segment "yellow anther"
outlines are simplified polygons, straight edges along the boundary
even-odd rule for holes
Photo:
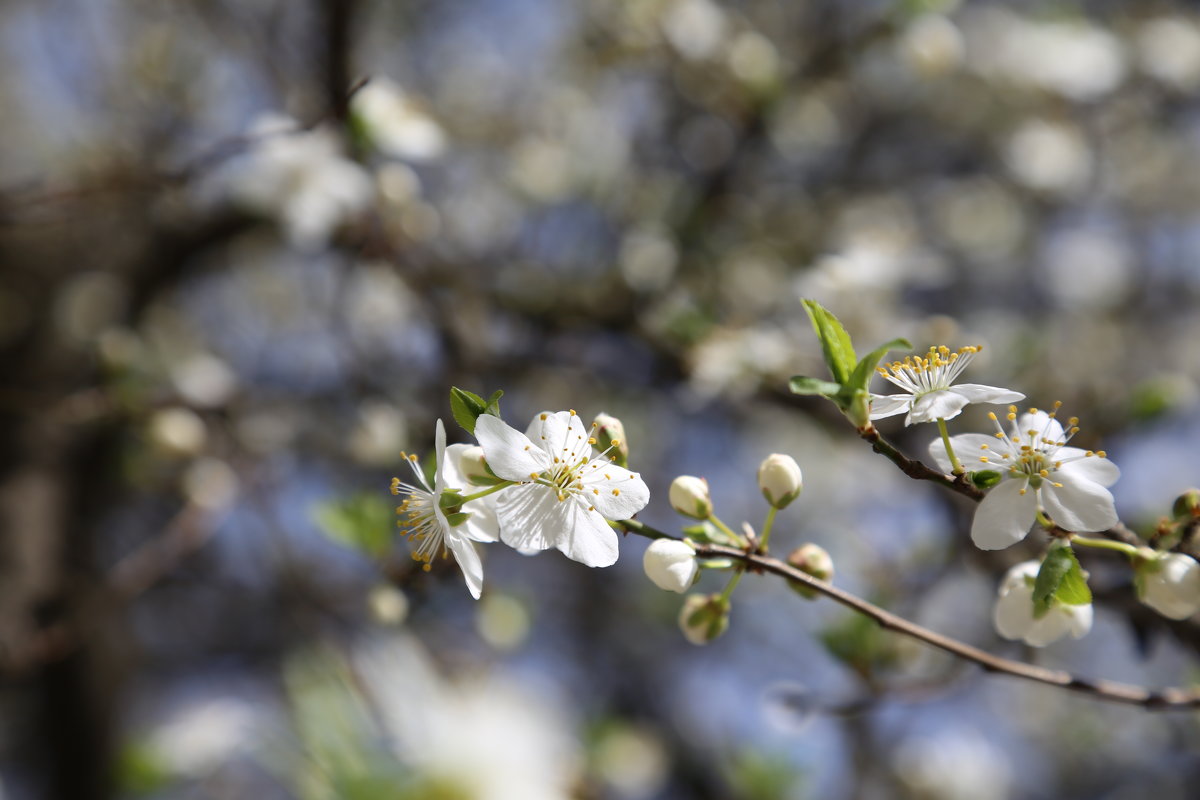
[[[1046,478],[1050,475],[1049,471],[1043,468],[1039,470],[1039,475],[1044,478]]]
[[[1008,406],[1008,412],[1011,414],[1015,414],[1018,410],[1017,406],[1013,405]]]
[[[576,412],[574,409],[570,409],[569,411],[569,415],[573,417],[574,416],[576,416]]]
[[[1106,458],[1107,454],[1106,451],[1103,450],[1095,452],[1097,456],[1102,458]]]
[[[548,415],[546,413],[542,413],[539,418],[543,421],[547,419]]]
[[[605,473],[604,476],[607,480],[611,480],[611,475],[607,473]]]
[[[594,487],[593,492],[595,495],[599,495],[599,490],[595,488]]]
[[[989,457],[987,456],[981,456],[979,459],[980,462],[985,463],[989,463]]]
[[[588,511],[593,511],[595,510],[595,506],[593,505],[588,507]]]
[[[1022,488],[1019,492],[1020,495],[1023,496],[1027,493],[1027,489],[1026,488]]]
[[[432,568],[430,564],[428,563],[424,563],[421,569],[425,572],[430,572]]]
[[[537,480],[539,476],[538,477],[538,473],[534,472],[529,473],[531,480]]]
[[[588,444],[593,445],[597,444],[598,440],[594,437],[589,437],[588,442]]]
[[[1089,450],[1085,452],[1085,457],[1090,457],[1095,455],[1097,454],[1093,451]]]
[[[611,493],[615,496],[619,496],[621,490],[617,489],[613,489]]]
[[[1063,488],[1063,484],[1059,482],[1053,482],[1052,485],[1056,488]]]
[[[415,463],[419,460],[416,454],[410,454],[409,453],[408,458],[411,462]]]
[[[525,451],[529,451],[531,446],[526,445],[524,448]]]

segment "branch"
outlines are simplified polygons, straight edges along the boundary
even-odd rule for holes
[[[929,467],[922,462],[911,459],[903,454],[892,444],[882,437],[878,430],[872,426],[859,432],[860,437],[872,445],[873,451],[885,456],[910,478],[934,482],[976,502],[980,502],[987,493],[971,484],[965,475],[951,476]],[[1137,534],[1123,523],[1119,522],[1108,530],[1096,532],[1110,539],[1139,547],[1144,543]],[[1055,528],[1064,533],[1074,533]]]
[[[758,571],[771,573],[803,584],[821,594],[876,621],[882,627],[910,637],[980,666],[986,671],[994,672],[1082,693],[1101,700],[1139,706],[1151,710],[1187,710],[1200,708],[1200,691],[1179,688],[1151,689],[1105,680],[1094,680],[1077,677],[1066,671],[1049,669],[997,656],[904,619],[826,582],[816,579],[780,560],[721,545],[701,545],[696,548],[698,558],[730,558],[741,561]]]
[[[1151,710],[1188,710],[1200,708],[1200,690],[1177,688],[1154,690],[1112,681],[1077,677],[1066,671],[1049,669],[993,655],[983,650],[926,628],[894,614],[829,583],[815,578],[777,559],[733,547],[711,544],[695,545],[698,558],[728,558],[740,561],[756,572],[768,572],[803,584],[816,592],[874,620],[882,627],[917,640],[981,667],[988,672],[999,673],[1084,694],[1099,700],[1138,706]],[[615,524],[627,531],[649,538],[678,538],[634,520],[623,520]]]

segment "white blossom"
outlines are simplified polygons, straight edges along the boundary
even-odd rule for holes
[[[413,553],[414,560],[422,562],[426,571],[430,570],[432,560],[440,554],[452,553],[461,569],[471,596],[478,600],[482,591],[483,573],[481,561],[472,541],[493,542],[497,539],[495,514],[488,505],[478,500],[465,504],[461,510],[448,516],[442,504],[447,491],[470,489],[457,467],[464,445],[446,446],[444,425],[439,418],[435,431],[435,451],[436,467],[434,485],[430,486],[414,455],[406,456],[420,485],[409,484],[393,478],[392,493],[407,495],[396,511],[401,517],[398,524],[409,532],[410,540],[418,544]]]
[[[770,505],[777,509],[783,509],[800,495],[803,485],[801,469],[791,456],[776,453],[768,456],[760,465],[757,476],[760,489]]]
[[[1010,403],[1024,398],[1023,394],[1002,388],[977,384],[952,385],[970,362],[982,348],[978,346],[965,346],[954,352],[943,346],[931,348],[925,357],[913,356],[877,368],[877,372],[887,380],[903,389],[905,394],[882,395],[872,394],[871,420],[889,417],[907,411],[904,425],[954,418],[968,403]]]
[[[1007,418],[1012,424],[1008,432],[1002,428],[994,413],[990,415],[998,430],[994,435],[964,434],[950,437],[950,443],[961,464],[969,471],[994,470],[1001,474],[1001,482],[989,491],[976,510],[971,530],[972,540],[982,549],[1003,549],[1025,538],[1040,509],[1048,514],[1056,525],[1071,532],[1105,531],[1118,522],[1113,497],[1107,488],[1119,478],[1119,469],[1100,451],[1087,451],[1066,445],[1078,430],[1076,418],[1070,418],[1067,432],[1052,413],[1033,409],[1017,418],[1016,407],[1011,407]],[[930,446],[931,457],[948,473],[952,466],[942,442],[936,439]]]
[[[699,566],[693,545],[685,541],[664,538],[654,540],[646,550],[643,559],[643,567],[646,574],[655,585],[664,590],[680,593],[685,592],[694,584],[699,572]]]
[[[612,565],[618,558],[618,539],[608,520],[628,519],[647,504],[650,491],[640,476],[611,462],[607,453],[594,450],[595,437],[590,435],[575,411],[543,412],[535,417],[524,435],[493,415],[482,415],[477,419],[475,432],[493,472],[499,477],[520,484],[500,491],[497,503],[502,541],[521,551],[535,551],[556,548],[572,559],[593,567]]]
[[[361,123],[371,141],[381,151],[395,158],[417,161],[429,160],[440,156],[445,151],[445,135],[441,126],[422,109],[420,105],[396,83],[385,77],[374,77],[354,95],[350,102],[351,111]]]
[[[1200,610],[1200,563],[1188,555],[1177,553],[1171,553],[1147,562],[1139,570],[1139,596],[1143,602],[1163,615],[1173,619],[1187,619]]]
[[[698,519],[707,519],[713,510],[707,481],[699,477],[687,475],[675,477],[669,489],[669,502],[673,509],[681,514]]]
[[[306,130],[287,116],[265,115],[252,125],[249,137],[253,144],[250,150],[233,164],[227,179],[228,188],[234,200],[250,208],[277,218],[290,243],[303,249],[312,249],[324,245],[338,225],[351,215],[365,208],[373,193],[372,181],[361,166],[341,154],[338,138],[330,129]]]
[[[1054,600],[1049,610],[1040,618],[1034,617],[1033,585],[1040,568],[1040,563],[1034,559],[1012,567],[1006,574],[1000,585],[993,615],[994,624],[998,632],[1007,639],[1020,639],[1033,646],[1042,647],[1069,633],[1073,638],[1080,638],[1090,630],[1093,619],[1093,610],[1091,604],[1069,605]]]

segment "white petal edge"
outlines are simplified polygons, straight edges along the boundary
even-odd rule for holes
[[[1053,472],[1050,480],[1057,480],[1060,486],[1051,485],[1050,481],[1043,483],[1040,492],[1042,505],[1056,524],[1068,531],[1081,532],[1092,532],[1106,530],[1116,524],[1119,520],[1111,493],[1104,487],[1085,478],[1078,478],[1064,471]]]
[[[446,544],[450,549],[463,573],[466,584],[473,598],[478,600],[481,595],[483,582],[483,571],[480,557],[473,543],[461,536],[451,534],[446,536]]]
[[[486,414],[479,417],[476,422],[475,435],[483,449],[489,466],[498,477],[513,481],[528,481],[532,473],[539,473],[545,469],[550,459],[544,450],[534,446],[530,439],[495,416]]]
[[[904,422],[907,425],[936,421],[939,418],[950,419],[958,415],[968,403],[967,398],[959,395],[952,390],[945,389],[932,391],[922,395],[914,401],[912,409]]]
[[[885,395],[871,394],[871,412],[869,418],[873,420],[889,417],[905,412],[911,405],[913,398],[908,394],[899,394]]]
[[[977,508],[971,530],[972,541],[980,548],[986,550],[1004,549],[1025,538],[1036,516],[1036,499],[1034,491],[1028,489],[1022,496],[1023,480],[1005,480],[988,492]]]

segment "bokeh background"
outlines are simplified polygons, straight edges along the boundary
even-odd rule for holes
[[[805,470],[806,494],[778,518],[776,550],[816,541],[835,556],[838,584],[938,630],[999,653],[1153,687],[1195,680],[1200,629],[1139,607],[1118,557],[1085,553],[1098,606],[1092,634],[1035,652],[997,638],[988,620],[997,577],[1043,542],[983,555],[966,540],[970,508],[874,458],[830,405],[786,395],[790,374],[825,375],[800,298],[816,298],[840,316],[862,349],[898,335],[924,346],[984,344],[967,380],[1010,387],[1082,418],[1081,444],[1105,448],[1124,471],[1114,490],[1123,519],[1146,533],[1200,474],[1194,455],[1200,445],[1200,16],[1188,2],[560,0],[9,0],[0,11],[0,519],[0,794],[6,798],[486,798],[1185,798],[1200,772],[1195,714],[1152,714],[980,673],[765,578],[742,581],[728,634],[704,649],[686,643],[675,624],[681,597],[654,589],[639,568],[644,541],[629,537],[616,567],[591,571],[552,552],[527,558],[499,545],[486,548],[486,595],[473,603],[452,563],[422,575],[395,536],[388,480],[404,473],[400,450],[429,453],[435,418],[449,420],[448,387],[505,392],[501,409],[517,427],[543,408],[620,415],[652,496],[644,521],[677,530],[665,488],[681,472],[706,476],[724,520],[762,522],[754,469],[769,452],[791,453]],[[935,432],[891,419],[882,430],[918,458]],[[952,425],[960,433],[984,422],[972,408]]]

